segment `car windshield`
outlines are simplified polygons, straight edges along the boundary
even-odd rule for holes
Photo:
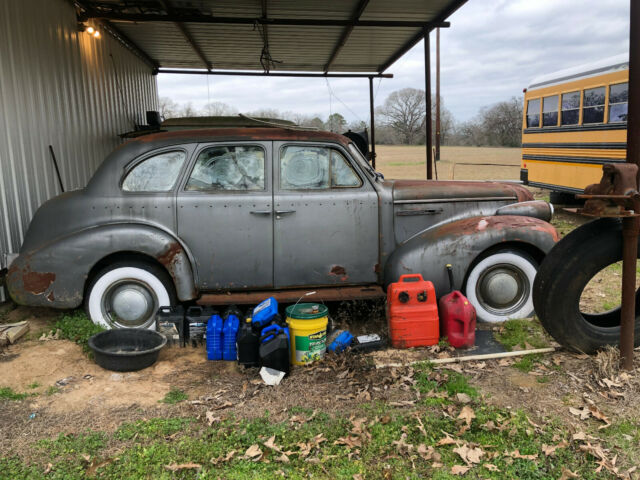
[[[365,158],[357,147],[352,143],[349,144],[349,149],[352,155],[360,165],[360,166],[364,168],[367,173],[375,179],[378,175],[377,173],[370,164]]]

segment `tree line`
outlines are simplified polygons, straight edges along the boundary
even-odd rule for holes
[[[473,119],[463,122],[457,122],[452,114],[446,107],[441,96],[441,145],[520,147],[521,144],[522,98],[513,98],[482,108]],[[376,108],[376,144],[393,144],[416,145],[425,144],[425,90],[406,88],[393,92],[385,99],[384,103]],[[261,109],[243,113],[255,117],[278,118],[292,121],[299,125],[341,133],[348,130],[361,131],[368,125],[362,121],[348,122],[342,114],[336,112],[324,118],[319,115],[307,115],[291,111],[280,111],[276,109]],[[214,116],[237,115],[239,111],[234,107],[222,102],[210,102],[201,109],[195,109],[191,103],[181,105],[166,97],[161,97],[159,106],[161,115],[166,118],[200,116]],[[435,135],[435,96],[431,98],[433,129]]]

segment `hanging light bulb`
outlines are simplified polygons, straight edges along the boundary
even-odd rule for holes
[[[90,35],[94,34],[95,30],[93,27],[90,26],[86,28],[86,32],[90,34]]]
[[[95,38],[99,38],[100,36],[100,32],[96,30],[93,34],[93,35]]]

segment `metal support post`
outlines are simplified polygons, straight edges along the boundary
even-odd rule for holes
[[[436,99],[435,142],[435,160],[436,162],[440,160],[441,125],[441,114],[440,91],[440,30],[438,27],[436,30]]]
[[[370,140],[371,148],[370,146],[371,156],[371,164],[375,171],[376,165],[375,137],[375,130],[374,107],[373,76],[369,76],[369,89],[370,111]]]
[[[620,360],[622,369],[629,371],[633,370],[634,356],[634,341],[636,277],[637,245],[638,241],[638,217],[627,217],[622,219],[623,235],[623,261],[622,284],[621,315],[620,342]],[[634,203],[635,208],[640,208],[640,202],[636,199]]]
[[[426,176],[429,180],[433,178],[432,159],[432,133],[431,110],[431,96],[430,73],[430,53],[429,30],[428,26],[423,26],[424,44],[424,58],[425,80],[425,110],[426,140],[425,138],[426,148]]]

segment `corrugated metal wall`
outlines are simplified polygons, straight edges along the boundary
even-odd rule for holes
[[[74,8],[65,0],[0,0],[0,253],[17,252],[32,215],[43,202],[60,192],[48,148],[52,144],[58,160],[65,190],[82,188],[105,156],[121,142],[117,134],[133,129],[134,123],[144,123],[145,110],[157,110],[156,80],[148,66],[106,33],[97,40],[85,32],[78,32]]]

